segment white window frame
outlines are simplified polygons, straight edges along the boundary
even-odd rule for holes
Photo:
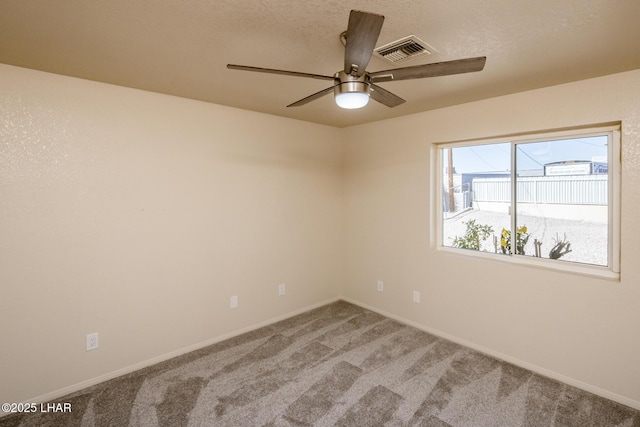
[[[436,250],[451,254],[489,259],[493,261],[512,263],[615,280],[620,280],[620,246],[621,172],[621,124],[617,122],[556,130],[526,133],[479,139],[437,143],[431,145],[431,205],[432,209],[431,234],[431,244]],[[539,142],[551,140],[597,136],[607,135],[608,139],[608,266],[602,266],[566,261],[553,260],[516,254],[504,255],[444,246],[443,238],[443,200],[442,196],[443,182],[443,162],[442,149],[497,143],[511,143],[511,200],[510,211],[514,212],[516,204],[516,161],[515,148],[518,143]],[[511,215],[511,228],[512,236],[516,235],[516,215]]]

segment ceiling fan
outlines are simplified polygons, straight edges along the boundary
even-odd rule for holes
[[[286,106],[295,107],[304,105],[334,91],[336,105],[344,108],[351,109],[364,107],[368,102],[370,97],[379,102],[389,107],[394,107],[405,102],[405,100],[381,87],[375,83],[441,76],[480,71],[484,68],[486,57],[478,57],[372,72],[365,71],[382,28],[384,16],[367,12],[352,10],[349,17],[348,27],[345,36],[345,49],[344,70],[337,72],[332,76],[232,64],[226,65],[229,69],[294,76],[334,81],[332,86],[322,90]]]

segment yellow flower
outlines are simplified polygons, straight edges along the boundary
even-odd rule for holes
[[[500,240],[500,242],[501,246],[506,248],[507,243],[506,242],[506,241],[504,237],[503,236]]]
[[[503,238],[507,238],[509,235],[509,231],[503,228],[501,233],[503,237]]]
[[[525,226],[523,226],[519,228],[516,230],[520,233],[524,233],[523,234],[527,233],[527,227]]]

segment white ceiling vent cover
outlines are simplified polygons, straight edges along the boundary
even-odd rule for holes
[[[432,47],[414,35],[410,35],[399,40],[395,41],[374,49],[374,53],[390,62],[394,63],[405,62],[426,54],[430,54],[437,51]]]

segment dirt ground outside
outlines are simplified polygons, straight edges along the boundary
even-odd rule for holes
[[[520,215],[518,219],[518,226],[526,226],[530,237],[525,248],[525,255],[535,256],[534,239],[541,241],[541,255],[544,259],[549,257],[549,252],[558,239],[566,238],[571,244],[572,251],[560,258],[560,261],[568,261],[607,266],[608,227],[606,223],[586,221],[581,221]],[[503,228],[510,229],[510,216],[506,214],[472,209],[443,220],[443,244],[450,247],[456,236],[462,237],[465,233],[466,227],[465,223],[475,219],[477,224],[488,225],[493,228],[493,235],[497,236],[498,242],[497,252],[502,253],[499,245],[500,233]],[[492,253],[496,251],[492,235],[484,243],[481,250]]]

